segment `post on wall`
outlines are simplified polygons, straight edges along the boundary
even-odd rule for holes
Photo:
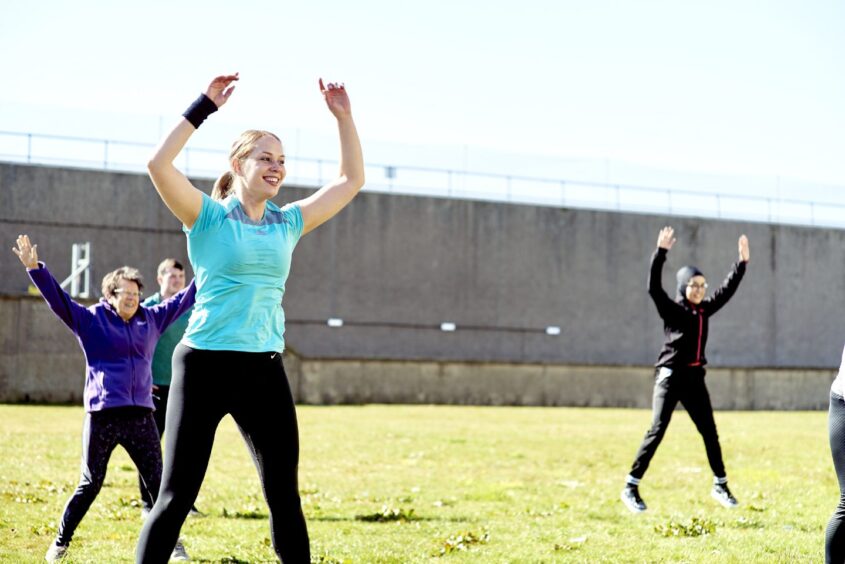
[[[74,298],[81,298],[85,299],[90,297],[90,265],[91,261],[90,246],[90,242],[83,243],[73,243],[72,248],[71,273],[60,285],[64,290],[70,283],[70,295]]]

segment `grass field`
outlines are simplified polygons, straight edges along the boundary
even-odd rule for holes
[[[633,455],[650,419],[646,410],[373,405],[298,408],[302,445],[300,484],[315,562],[822,562],[824,527],[839,498],[827,443],[826,412],[720,412],[716,415],[732,489],[742,505],[736,510],[725,510],[709,497],[711,478],[701,440],[684,412],[678,412],[640,490],[650,509],[643,515],[629,514],[618,498]],[[78,481],[82,408],[0,405],[0,561],[38,562],[53,539],[63,505]],[[210,467],[196,505],[208,516],[188,519],[181,533],[194,562],[272,562],[267,513],[253,465],[231,419],[225,419],[219,428]],[[124,451],[119,448],[111,459],[106,484],[76,533],[68,562],[130,562],[141,523],[135,470]]]

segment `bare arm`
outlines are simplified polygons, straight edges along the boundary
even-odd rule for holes
[[[187,119],[183,118],[160,143],[148,163],[148,169],[152,182],[165,204],[182,223],[189,228],[193,226],[201,210],[202,202],[202,193],[192,185],[185,175],[174,166],[174,161],[196,129]],[[205,94],[218,108],[225,104],[234,89],[233,82],[239,78],[237,74],[219,76],[212,80]]]
[[[340,164],[338,177],[310,196],[298,202],[303,218],[303,235],[309,232],[334,216],[353,199],[364,184],[364,166],[361,146],[351,112],[351,105],[344,86],[331,83],[325,88],[321,78],[319,84],[328,108],[337,119],[340,143]]]

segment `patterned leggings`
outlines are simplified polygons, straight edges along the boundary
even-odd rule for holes
[[[840,488],[840,498],[839,503],[829,522],[826,530],[825,547],[825,563],[830,564],[841,564],[845,562],[845,400],[837,394],[831,393],[830,397],[829,420],[829,437],[832,457]]]
[[[127,451],[143,478],[147,490],[156,495],[159,489],[162,469],[162,460],[159,435],[151,411],[138,408],[114,408],[86,414],[83,431],[81,474],[78,486],[66,504],[61,520],[56,540],[57,544],[66,545],[70,542],[76,529],[101,489],[105,478],[108,462],[115,447],[120,444]]]
[[[158,386],[157,390],[153,391],[153,401],[155,408],[153,414],[159,437],[163,436],[165,429],[165,423],[166,409],[169,392],[169,386]],[[148,511],[151,510],[158,492],[151,492],[147,489],[142,475],[139,473],[138,478],[140,494],[143,508]]]

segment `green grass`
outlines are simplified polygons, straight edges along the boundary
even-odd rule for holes
[[[734,511],[723,509],[709,497],[711,477],[700,438],[684,412],[678,412],[640,490],[650,508],[644,515],[631,515],[617,499],[631,460],[651,417],[646,410],[416,406],[304,407],[299,408],[301,443],[300,484],[315,562],[818,562],[823,560],[824,528],[839,498],[827,442],[826,412],[720,412],[716,415],[732,488],[742,505]],[[38,562],[53,538],[63,506],[78,478],[82,408],[0,405],[0,562]],[[195,562],[272,562],[267,513],[254,467],[230,418],[220,425],[208,473],[196,504],[208,515],[187,521],[182,531],[186,546]],[[104,488],[77,531],[68,562],[130,562],[141,523],[135,470],[125,452],[119,448],[112,457]]]

